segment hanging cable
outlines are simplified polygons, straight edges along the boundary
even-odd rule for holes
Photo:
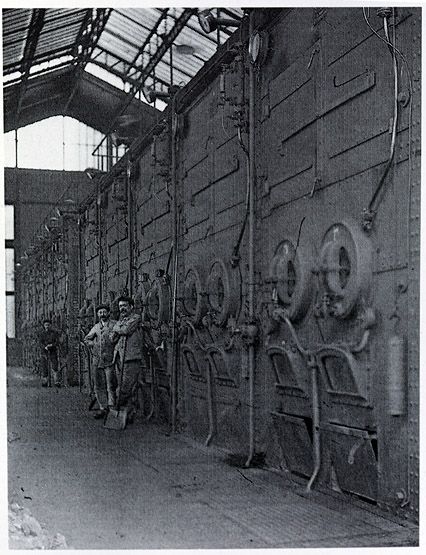
[[[395,151],[397,129],[398,117],[398,68],[396,54],[396,50],[394,46],[395,36],[395,25],[393,25],[393,43],[390,41],[388,25],[388,14],[384,14],[383,21],[384,30],[386,38],[385,42],[388,46],[392,56],[393,63],[394,85],[394,108],[392,128],[392,133],[389,157],[383,173],[366,210],[364,212],[364,229],[370,230],[374,221],[380,203],[379,196],[383,188],[385,181],[393,162]],[[366,17],[365,9],[363,9],[364,16],[370,28],[372,28]],[[377,32],[374,31],[376,35],[380,37]]]
[[[405,69],[407,74],[409,91],[409,128],[408,126],[409,139],[408,141],[410,146],[408,151],[409,167],[408,184],[410,188],[411,185],[411,143],[412,121],[412,108],[413,84],[410,66],[406,58],[402,53],[396,46],[395,39],[393,44],[388,40],[380,35],[372,26],[369,21],[369,9],[363,8],[363,15],[366,23],[373,33],[383,42],[390,48],[401,58],[404,63]],[[396,9],[392,8],[393,21],[395,22],[395,10]],[[394,29],[395,31],[395,24]]]

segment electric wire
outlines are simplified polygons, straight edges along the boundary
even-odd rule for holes
[[[389,38],[384,38],[373,28],[368,19],[366,12],[366,8],[363,8],[363,12],[364,18],[368,26],[375,35],[390,48],[399,55],[406,65],[408,76],[410,83],[410,90],[412,84],[410,71],[408,62],[406,58],[396,46],[390,42]],[[392,7],[393,17],[395,21],[394,9]]]
[[[407,59],[395,45],[395,39],[393,45],[387,38],[383,38],[372,26],[369,21],[369,7],[367,13],[366,8],[363,8],[363,15],[366,23],[373,33],[390,48],[400,56],[404,63],[407,74],[409,90],[409,106],[408,141],[409,145],[408,152],[408,161],[409,165],[408,170],[408,182],[409,190],[411,187],[411,174],[412,170],[411,165],[411,149],[412,127],[412,113],[413,83],[410,66]],[[392,7],[392,12],[394,23],[394,34],[395,32],[395,9]]]
[[[384,38],[373,28],[368,19],[369,15],[369,7],[367,13],[365,8],[363,8],[363,15],[366,23],[373,33],[383,42],[390,48],[400,56],[404,63],[407,74],[409,90],[409,106],[410,104],[409,113],[409,145],[411,145],[411,138],[412,116],[412,107],[413,87],[413,83],[410,66],[406,58],[398,48],[396,48],[395,43],[393,45],[388,39]],[[409,148],[409,186],[411,183],[411,148]],[[396,9],[392,8],[392,12],[394,21],[395,23],[395,10]],[[395,30],[395,24],[394,26],[394,32]]]
[[[392,133],[390,150],[390,154],[386,166],[379,182],[369,203],[368,210],[374,213],[377,209],[376,203],[386,178],[392,165],[395,153],[395,149],[398,118],[398,71],[397,60],[395,52],[395,49],[390,48],[391,53],[393,60],[394,86],[394,112],[392,128]],[[384,19],[384,30],[388,44],[391,44],[389,38],[388,21],[386,17]],[[395,35],[395,27],[393,27],[393,32]]]

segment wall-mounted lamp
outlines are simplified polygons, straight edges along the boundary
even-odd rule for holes
[[[191,44],[187,44],[183,43],[181,44],[177,44],[173,47],[175,47],[175,52],[181,55],[187,56],[191,56],[195,54],[196,50]]]
[[[251,36],[249,40],[248,52],[249,54],[249,59],[252,64],[262,65],[267,57],[269,46],[269,34],[265,31],[255,31]]]
[[[158,91],[148,87],[144,87],[142,90],[145,100],[149,103],[153,103],[155,100],[160,99],[164,101],[164,102],[168,102],[176,93],[180,88],[178,85],[173,85],[168,88],[168,91]]]
[[[237,27],[240,25],[240,21],[235,19],[226,18],[218,17],[214,16],[210,9],[198,10],[198,19],[200,26],[205,33],[208,34],[214,31],[219,27]]]

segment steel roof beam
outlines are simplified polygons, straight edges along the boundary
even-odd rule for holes
[[[17,97],[15,112],[15,127],[18,128],[19,115],[22,103],[26,90],[31,67],[33,62],[34,56],[36,50],[39,37],[44,23],[44,20],[46,9],[34,9],[33,11],[26,41],[24,51],[21,67],[22,78]]]
[[[127,61],[120,57],[116,54],[101,46],[96,46],[101,50],[104,54],[116,59],[117,61],[111,66],[104,62],[98,62],[95,57],[90,60],[90,63],[97,65],[105,69],[110,70],[110,68],[116,65],[116,63],[122,63],[123,65],[128,67],[125,71],[126,73],[121,72],[118,70],[116,70],[116,75],[125,81],[132,83],[136,83],[138,82],[129,75],[130,70],[140,71],[140,69],[133,65],[130,65],[130,62]],[[169,83],[157,77],[156,78],[157,81],[167,86],[169,85]]]
[[[115,59],[127,66],[130,68],[126,69],[127,73],[132,69],[138,70],[138,69],[135,65],[131,65],[131,62],[128,61],[121,57],[117,54],[109,50],[103,46],[97,46],[97,48],[102,51],[101,52],[108,56],[110,56]],[[96,58],[93,58],[88,61],[93,64]]]
[[[125,76],[123,73],[118,70],[117,70],[105,63],[97,60],[92,60],[91,63],[100,67],[106,70],[124,81],[125,81],[133,85],[138,85],[139,83],[138,81],[129,76]],[[156,78],[156,80],[167,86],[168,86],[168,83],[163,80]]]
[[[172,45],[177,37],[184,28],[189,19],[195,13],[196,9],[192,8],[186,8],[182,13],[180,17],[176,20],[175,24],[167,35],[163,39],[163,41],[151,58],[146,66],[142,67],[138,70],[141,74],[141,80],[138,89],[134,91],[129,91],[129,95],[133,95],[141,89],[144,81],[155,68]]]
[[[161,11],[161,14],[154,26],[150,31],[148,35],[142,45],[139,49],[132,62],[132,65],[135,65],[138,59],[153,37],[157,32],[158,28],[163,20],[166,18],[169,8],[166,8]]]
[[[60,69],[67,66],[67,65],[71,65],[70,61],[62,62],[58,64],[33,73],[32,72],[28,81],[28,86],[30,86],[31,82],[35,77],[39,77],[43,75],[43,74],[47,74],[55,70]],[[12,80],[8,82],[3,85],[3,89],[7,92],[7,89],[18,84],[21,80],[21,76],[17,78]]]
[[[93,19],[93,14],[92,9],[89,9],[84,20],[85,26],[80,28],[79,35],[79,43],[76,44],[75,72],[74,77],[74,85],[70,94],[64,107],[64,113],[65,115],[76,93],[78,87],[79,79],[96,46],[112,11],[111,8],[96,9],[96,15]]]
[[[31,79],[28,80],[28,86],[31,87],[31,81],[36,77],[40,77],[45,73],[47,74],[51,72],[56,69],[60,69],[68,65],[71,65],[70,62],[63,62],[55,66],[50,67],[31,73]],[[21,77],[17,77],[16,79],[11,79],[13,80],[3,84],[3,90],[7,93],[9,88],[17,85],[21,82]]]
[[[240,15],[236,14],[225,8],[219,8],[221,13],[224,13],[230,17],[230,18],[241,21],[242,17]]]
[[[176,22],[170,31],[163,39],[163,41],[151,58],[146,66],[140,68],[141,77],[138,81],[138,85],[134,85],[129,92],[126,100],[114,116],[108,131],[104,136],[102,140],[97,146],[92,153],[93,155],[103,143],[106,138],[114,129],[114,125],[117,118],[122,115],[130,104],[136,93],[140,91],[146,79],[155,68],[168,50],[172,45],[174,41],[186,25],[188,21],[197,10],[193,8],[186,8]]]
[[[187,25],[187,28],[194,32],[196,34],[202,37],[212,43],[212,45],[217,46],[217,44],[216,40],[211,37],[210,35],[206,34],[202,31],[191,25]],[[169,12],[169,17],[170,17],[176,21],[178,21],[177,20],[176,16],[175,16],[170,13]],[[198,9],[195,9],[194,13],[197,13]],[[154,8],[158,10],[160,9],[158,8]]]

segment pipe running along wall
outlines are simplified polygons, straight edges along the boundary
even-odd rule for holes
[[[173,195],[173,245],[174,253],[173,276],[172,307],[172,337],[171,384],[171,417],[172,431],[175,432],[177,427],[178,380],[177,377],[178,370],[177,366],[178,352],[176,321],[177,301],[178,275],[178,258],[179,252],[178,237],[179,231],[178,208],[178,201],[177,194],[178,190],[176,160],[177,122],[176,103],[173,95],[171,102],[171,113],[170,117],[171,125],[171,176]]]
[[[249,173],[248,177],[249,181],[249,246],[248,269],[248,317],[250,325],[254,324],[255,315],[254,310],[255,280],[254,257],[255,205],[255,74],[253,64],[249,63]],[[244,466],[249,467],[252,461],[255,451],[255,432],[254,425],[255,397],[254,393],[255,385],[255,347],[253,342],[249,342],[248,348],[249,399],[249,455]],[[249,24],[249,37],[253,34],[254,28],[254,17],[255,11],[251,9]]]

